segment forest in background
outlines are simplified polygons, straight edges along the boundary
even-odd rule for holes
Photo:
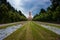
[[[39,21],[48,22],[60,23],[60,0],[49,0],[51,1],[51,5],[46,9],[48,10],[46,10],[42,8],[40,12],[33,17],[34,22],[35,21]]]
[[[21,21],[26,21],[27,19],[24,14],[20,11],[15,10],[10,4],[10,3],[6,1],[8,0],[0,0],[0,24],[4,23],[8,23]],[[50,22],[60,23],[60,0],[49,0],[51,1],[51,5],[46,9],[48,10],[46,10],[42,8],[40,12],[34,16],[32,20],[37,21]]]
[[[0,0],[0,24],[4,23],[8,23],[21,21],[26,21],[28,19],[24,16],[25,15],[21,13],[23,12],[15,10],[10,4],[10,3],[6,1],[8,0]]]

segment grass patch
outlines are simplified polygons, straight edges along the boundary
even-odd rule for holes
[[[19,35],[22,30],[23,32],[23,30],[25,27],[24,26],[20,28],[10,35],[6,38],[3,40],[20,40],[20,36],[19,38],[20,35]]]
[[[60,26],[58,25],[53,24],[51,23],[41,22],[37,22],[35,23],[44,24],[48,26],[60,28]]]
[[[25,39],[26,34],[26,30],[25,29],[21,37],[17,38],[20,40],[25,40],[26,38]]]
[[[50,26],[56,27],[60,28],[60,26],[55,25],[51,24],[47,24]]]
[[[30,30],[32,31],[30,31],[32,34],[31,33],[32,36],[30,37],[33,37],[33,40],[59,40],[60,39],[60,35],[58,35],[55,33],[45,28],[44,28],[41,26],[35,23],[35,22],[30,21],[28,22],[27,23],[27,24],[17,30],[6,38],[3,40],[26,40],[26,34],[27,36],[26,32],[29,32],[29,31],[27,31],[27,27],[32,28]],[[27,38],[29,38],[28,36]],[[22,34],[21,35],[21,33],[22,33]],[[28,35],[29,35],[29,34],[28,33]]]
[[[0,25],[0,29],[4,29],[8,27],[16,25],[17,24],[10,24],[12,25],[1,26]]]
[[[52,40],[56,40],[60,38],[60,35],[58,35],[55,33],[45,28],[44,28],[37,24],[33,22],[31,23],[33,23],[33,27],[41,33],[45,38],[45,39]]]
[[[4,26],[0,26],[0,29],[4,29],[8,27],[14,26],[18,24],[21,24],[19,23],[15,23],[13,24],[6,25]]]
[[[44,40],[40,37],[42,36],[38,36],[40,35],[35,31],[37,29],[34,28],[32,23],[30,24],[31,26],[33,38],[33,40]]]

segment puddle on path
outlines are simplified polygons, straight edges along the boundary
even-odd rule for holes
[[[47,28],[47,29],[52,31],[57,34],[60,35],[60,28],[54,27],[53,26],[41,25],[42,27]]]
[[[11,34],[19,28],[21,27],[20,23],[19,25],[15,25],[15,26],[8,27],[5,29],[0,29],[0,40],[2,40]]]

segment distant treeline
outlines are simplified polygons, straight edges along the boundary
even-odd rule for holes
[[[51,2],[51,3],[50,7],[47,8],[47,12],[46,10],[42,8],[40,12],[38,13],[40,14],[36,14],[33,18],[34,21],[40,21],[49,22],[53,22],[60,23],[60,0],[50,0]]]
[[[24,21],[28,19],[23,15],[21,11],[18,11],[13,8],[10,4],[11,3],[7,2],[7,0],[0,0],[0,24],[3,23],[8,23],[13,22]]]

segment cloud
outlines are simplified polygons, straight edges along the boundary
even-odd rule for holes
[[[29,11],[31,11],[34,14],[32,16],[39,12],[38,11],[40,11],[41,8],[43,8],[46,9],[50,5],[50,0],[7,0],[15,9],[17,9],[17,10],[21,10],[24,15],[26,15],[27,18],[29,14]],[[37,10],[39,10],[37,11]]]

